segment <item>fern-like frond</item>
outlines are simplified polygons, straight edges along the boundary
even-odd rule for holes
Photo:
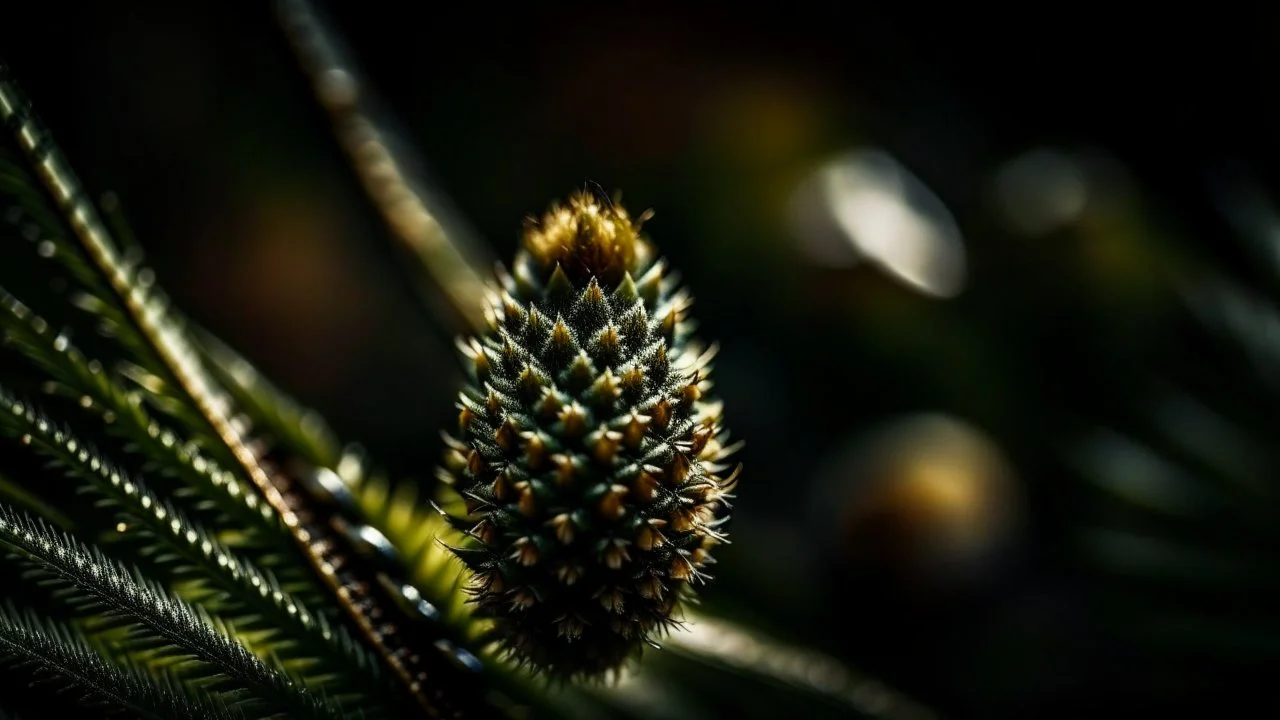
[[[235,619],[238,631],[264,633],[252,645],[258,653],[274,656],[309,685],[323,685],[339,697],[359,697],[360,693],[377,695],[381,690],[377,662],[342,626],[335,626],[321,614],[312,612],[302,601],[284,590],[272,575],[228,548],[170,504],[66,430],[49,420],[31,404],[18,401],[0,386],[0,430],[21,439],[42,454],[48,456],[126,516],[133,539],[149,541],[142,552],[168,573],[173,583],[189,583],[184,594],[223,616]]]
[[[391,616],[390,604],[398,602],[398,588],[385,589],[367,567],[344,556],[354,543],[350,538],[327,539],[323,519],[310,511],[308,500],[297,491],[291,479],[266,460],[234,404],[202,359],[181,316],[170,312],[167,300],[137,259],[121,252],[71,167],[5,68],[0,64],[0,116],[50,202],[102,281],[96,286],[110,288],[110,293],[88,292],[92,312],[103,315],[112,306],[128,321],[112,331],[127,334],[154,351],[140,354],[126,374],[149,392],[143,397],[160,401],[154,405],[191,430],[188,437],[204,442],[215,459],[239,468],[289,529],[295,547],[328,590],[332,601],[358,628],[402,686],[428,714],[438,714],[460,704],[479,705],[474,694],[422,682],[437,672],[434,666],[447,662],[463,674],[475,672],[448,647],[424,654],[404,645],[412,635]]]
[[[339,706],[290,680],[284,673],[269,666],[234,639],[233,631],[205,612],[169,594],[154,581],[108,557],[98,550],[50,528],[46,523],[0,505],[0,542],[14,549],[36,577],[65,586],[69,602],[135,628],[134,643],[143,639],[154,648],[168,650],[170,655],[199,662],[208,672],[208,689],[242,689],[245,696],[240,707],[260,713],[257,717],[334,718],[346,716]]]
[[[178,417],[206,442],[206,448],[227,466],[240,466],[277,512],[285,513],[281,493],[254,455],[246,435],[248,429],[237,423],[230,400],[209,374],[191,341],[181,316],[170,312],[169,299],[155,283],[154,273],[144,267],[139,252],[122,252],[71,166],[4,65],[0,63],[0,114],[28,167],[35,169],[31,185],[42,187],[50,207],[45,214],[59,216],[64,233],[53,239],[56,258],[64,245],[68,256],[84,257],[98,278],[81,277],[80,270],[71,270],[93,299],[91,311],[103,317],[110,311],[123,320],[111,329],[126,347],[137,349],[136,365],[147,377],[155,380],[150,399],[170,395],[177,402],[158,405],[167,411],[178,405]]]
[[[69,293],[72,307],[84,312],[102,337],[108,339],[117,351],[115,360],[139,368],[146,368],[149,392],[139,397],[149,405],[191,429],[201,444],[224,465],[234,466],[234,457],[225,449],[184,390],[151,337],[137,320],[134,313],[145,313],[145,317],[158,319],[167,318],[169,300],[153,283],[152,274],[142,266],[141,251],[136,247],[119,254],[109,247],[106,257],[114,263],[109,270],[103,270],[90,259],[89,249],[78,242],[75,221],[51,206],[47,194],[40,191],[40,183],[21,165],[0,151],[0,193],[9,203],[10,220],[26,228],[40,257],[57,264],[76,285]],[[115,287],[132,283],[132,289],[127,297],[119,297]],[[74,202],[90,208],[87,199],[80,198]],[[79,225],[84,226],[85,215],[82,207]],[[4,68],[0,66],[0,86],[4,81]],[[104,240],[102,233],[95,233],[98,240]]]
[[[174,478],[193,491],[200,500],[233,521],[246,542],[255,541],[265,547],[278,547],[289,541],[286,532],[274,513],[253,488],[209,458],[198,448],[155,420],[144,405],[145,392],[127,389],[97,361],[86,357],[66,336],[0,286],[0,330],[5,341],[59,384],[60,391],[78,399],[103,420],[105,430],[127,442],[126,448],[143,455],[158,474]]]
[[[198,718],[212,720],[235,720],[245,716],[232,710],[213,696],[185,687],[174,679],[113,664],[93,650],[80,632],[68,625],[45,621],[32,611],[22,611],[11,605],[0,606],[0,657],[19,670],[29,673],[34,681],[58,686],[58,692],[76,695],[81,702],[149,720],[168,720],[174,718]]]

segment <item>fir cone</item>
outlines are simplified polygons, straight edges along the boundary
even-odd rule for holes
[[[721,529],[738,470],[726,475],[727,435],[721,428],[721,404],[708,397],[710,351],[694,341],[686,314],[690,303],[639,230],[645,216],[634,222],[621,207],[581,192],[528,225],[511,273],[501,271],[488,308],[489,333],[463,344],[471,381],[461,394],[458,436],[450,438],[441,478],[464,498],[468,516],[450,518],[472,541],[454,551],[471,571],[471,591],[480,615],[493,619],[494,635],[515,659],[559,677],[597,676],[617,667],[678,620],[674,613],[692,585],[706,580],[711,548],[726,540]]]

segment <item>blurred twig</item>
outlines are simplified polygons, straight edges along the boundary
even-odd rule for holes
[[[332,119],[335,136],[347,154],[369,197],[378,209],[396,240],[415,256],[446,295],[458,319],[470,326],[459,330],[483,330],[483,277],[494,264],[488,248],[450,207],[445,197],[428,189],[421,163],[399,142],[403,134],[394,130],[390,115],[379,110],[377,100],[342,47],[340,39],[308,0],[280,0],[276,6],[278,20],[300,65],[312,83],[316,98]],[[438,296],[427,294],[433,302]]]

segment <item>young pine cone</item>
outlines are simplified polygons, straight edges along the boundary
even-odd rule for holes
[[[559,677],[594,677],[616,668],[675,621],[672,614],[694,583],[704,581],[712,547],[726,540],[721,529],[737,470],[727,476],[720,404],[708,397],[710,355],[691,338],[690,302],[640,232],[640,223],[608,201],[580,192],[527,228],[511,274],[502,271],[490,300],[488,334],[463,344],[471,381],[461,393],[458,437],[450,437],[442,479],[464,499],[468,516],[450,519],[475,542],[454,551],[471,571],[471,591],[480,615],[493,619],[494,636],[516,660]]]

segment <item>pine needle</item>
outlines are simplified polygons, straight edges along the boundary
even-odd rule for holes
[[[344,627],[332,625],[323,615],[312,612],[302,600],[283,590],[274,576],[225,546],[168,502],[153,494],[140,479],[132,478],[83,441],[51,421],[29,403],[19,402],[0,386],[0,430],[21,438],[41,454],[47,455],[125,515],[134,538],[148,542],[141,552],[166,570],[174,582],[196,583],[198,592],[192,592],[224,617],[237,617],[240,632],[267,631],[254,648],[287,664],[309,685],[325,686],[348,698],[381,693],[377,660],[360,646]]]
[[[0,327],[5,341],[60,384],[62,392],[76,398],[102,418],[108,432],[127,441],[131,450],[146,457],[165,475],[175,477],[235,522],[238,529],[248,540],[258,539],[262,545],[278,547],[288,542],[287,533],[270,507],[260,498],[255,490],[188,442],[180,441],[178,434],[154,420],[144,404],[145,391],[128,391],[97,361],[86,357],[67,337],[0,286]]]
[[[154,675],[115,665],[96,653],[79,631],[67,625],[43,620],[31,610],[21,611],[12,605],[0,606],[0,657],[10,664],[29,671],[38,681],[57,686],[60,693],[77,695],[87,704],[102,706],[149,720],[169,720],[173,718],[198,718],[212,720],[233,720],[245,718],[243,714],[231,710],[212,696],[186,688],[172,678],[159,679]]]
[[[242,707],[293,718],[345,718],[340,707],[289,680],[281,671],[271,668],[234,639],[234,632],[201,610],[179,600],[150,579],[65,534],[57,532],[44,522],[0,505],[0,542],[14,549],[36,577],[65,587],[68,603],[135,628],[138,635],[176,658],[190,658],[208,669],[209,689],[242,688],[247,696]]]

